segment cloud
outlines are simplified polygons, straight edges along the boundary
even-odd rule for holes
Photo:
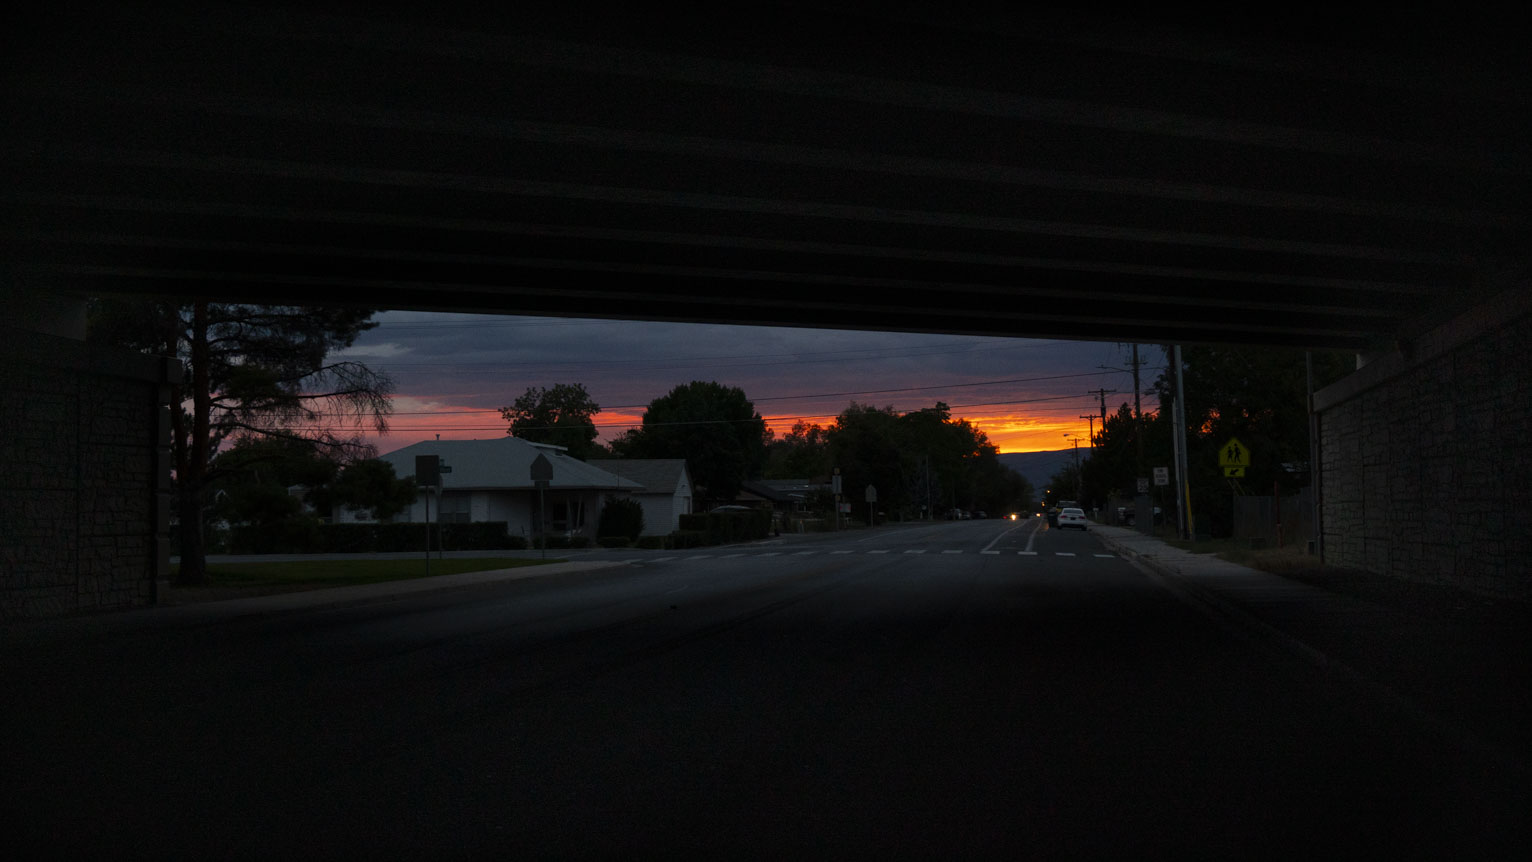
[[[1108,413],[1123,399],[1131,402],[1131,375],[1099,366],[1128,367],[1126,349],[1113,343],[675,323],[537,318],[393,311],[378,314],[379,327],[363,334],[347,354],[394,376],[397,387],[395,433],[376,442],[386,452],[432,434],[486,437],[505,427],[497,412],[529,388],[579,382],[603,408],[598,425],[638,421],[647,403],[692,380],[713,381],[742,389],[765,417],[818,417],[822,425],[852,402],[905,411],[947,402],[957,417],[969,419],[1006,452],[1064,448],[1064,432],[1087,434],[1085,415],[1099,413],[1098,389],[1115,390],[1108,398]],[[1147,389],[1156,372],[1146,365],[1140,380]],[[1141,348],[1141,358],[1160,360],[1157,348]],[[602,428],[604,440],[623,430]]]

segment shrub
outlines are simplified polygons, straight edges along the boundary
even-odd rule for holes
[[[596,541],[601,547],[608,548],[624,548],[629,547],[632,543],[628,537],[624,536],[599,536]]]
[[[681,530],[703,532],[706,544],[725,544],[765,538],[771,532],[772,512],[768,509],[755,509],[747,511],[734,511],[697,513],[680,516],[679,523]]]
[[[650,536],[640,536],[634,543],[635,547],[642,549],[667,549],[671,547],[670,541],[670,537],[664,536],[648,535]]]
[[[701,547],[707,544],[707,532],[699,530],[680,529],[671,533],[669,537],[671,548],[678,549]]]
[[[598,522],[597,535],[608,537],[623,537],[630,541],[636,540],[643,530],[644,522],[642,507],[637,501],[629,498],[608,498],[602,508]]]

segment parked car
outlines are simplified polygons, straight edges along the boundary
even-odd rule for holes
[[[1088,521],[1082,509],[1073,507],[1060,509],[1057,519],[1057,528],[1062,529],[1068,527],[1077,527],[1082,530],[1088,530]]]

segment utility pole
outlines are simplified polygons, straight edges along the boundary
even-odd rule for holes
[[[1096,417],[1092,414],[1086,414],[1078,417],[1079,418],[1085,418],[1088,420],[1090,433],[1090,445],[1093,450],[1094,446],[1094,421]]]
[[[1186,405],[1182,373],[1182,360],[1181,347],[1178,343],[1173,350],[1173,362],[1175,369],[1175,379],[1176,393],[1173,405],[1174,433],[1174,444],[1177,456],[1177,463],[1181,472],[1178,493],[1178,502],[1181,538],[1185,540],[1195,540],[1195,527],[1191,507],[1189,480],[1190,469],[1186,439]]]
[[[1140,400],[1141,390],[1139,370],[1140,366],[1138,344],[1132,344],[1133,356],[1132,365],[1134,385],[1135,425],[1135,437],[1137,441],[1137,478],[1144,477],[1143,425]]]
[[[1087,394],[1097,394],[1100,400],[1101,420],[1103,424],[1103,432],[1107,417],[1107,411],[1104,395],[1114,393],[1118,390],[1106,390],[1102,388],[1097,390],[1092,391]]]

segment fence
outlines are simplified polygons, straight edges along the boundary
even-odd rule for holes
[[[1234,537],[1238,539],[1261,539],[1273,546],[1303,544],[1314,537],[1312,488],[1303,488],[1297,494],[1280,497],[1280,511],[1276,498],[1269,496],[1234,496],[1233,501],[1233,521]]]

